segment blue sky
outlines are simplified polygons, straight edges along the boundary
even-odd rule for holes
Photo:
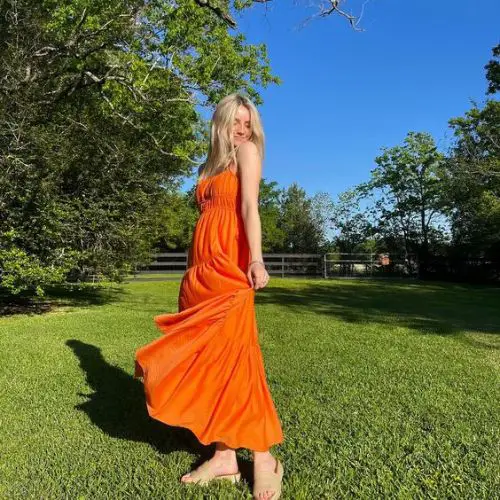
[[[352,30],[345,19],[335,16],[314,19],[302,28],[303,21],[318,11],[305,1],[274,0],[267,4],[257,4],[236,20],[248,43],[266,43],[273,74],[278,75],[284,82],[261,90],[264,104],[259,107],[266,136],[266,157],[263,168],[264,179],[277,181],[281,188],[296,182],[311,196],[320,191],[327,192],[335,199],[339,193],[369,178],[376,157],[383,146],[395,146],[403,141],[409,130],[430,132],[440,147],[445,149],[452,135],[447,123],[450,118],[462,115],[471,105],[471,99],[484,102],[486,86],[484,66],[491,58],[491,48],[500,41],[500,2],[492,0],[433,0],[372,0],[367,3],[361,23],[363,33]],[[363,1],[347,0],[344,6],[357,13]]]

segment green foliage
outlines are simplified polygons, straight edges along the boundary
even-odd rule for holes
[[[475,104],[464,116],[451,119],[448,123],[453,130],[455,141],[446,164],[445,193],[448,198],[453,237],[453,252],[463,258],[476,257],[497,258],[500,253],[500,101],[489,98],[481,109]],[[488,81],[487,94],[496,93],[500,87],[500,65],[498,59],[500,55],[500,44],[493,48],[493,58],[486,66],[486,77]]]
[[[402,145],[383,149],[383,153],[374,160],[378,166],[372,170],[372,180],[358,186],[357,191],[362,197],[368,197],[376,193],[377,197],[372,211],[377,222],[377,232],[387,240],[402,241],[402,249],[408,255],[413,252],[418,252],[424,264],[431,244],[434,243],[432,236],[438,234],[436,220],[444,215],[446,208],[446,200],[443,196],[441,180],[443,176],[444,155],[438,151],[433,139],[428,133],[409,132]]]
[[[466,256],[481,256],[492,257],[500,254],[500,101],[488,100],[482,110],[476,106],[467,112],[464,117],[455,118],[449,121],[455,135],[456,141],[447,162],[446,177],[446,193],[453,208],[451,214],[453,235],[456,251]]]
[[[281,210],[280,206],[281,200],[281,189],[277,188],[278,184],[274,181],[268,182],[262,178],[259,193],[259,209],[262,231],[262,249],[263,253],[281,252],[284,247],[286,234],[280,224]]]
[[[3,248],[11,271],[2,275],[0,286],[12,291],[32,288],[38,277],[40,290],[51,281],[60,282],[64,273],[69,280],[77,280],[95,272],[117,280],[137,264],[146,264],[156,244],[163,241],[169,247],[187,243],[190,229],[174,230],[182,215],[177,212],[182,203],[169,192],[206,151],[206,125],[198,106],[212,106],[225,94],[235,91],[247,92],[257,103],[261,102],[257,87],[280,82],[271,72],[264,45],[248,45],[241,34],[230,34],[224,20],[190,0],[173,3],[165,0],[143,1],[45,0],[35,4],[27,0],[0,3],[0,154],[0,235],[14,228],[16,232],[15,245]],[[12,281],[13,271],[27,264],[39,270],[24,277],[18,270],[15,287]],[[73,267],[69,273],[61,254],[72,256]]]
[[[297,253],[319,253],[325,243],[323,227],[318,219],[314,216],[312,200],[308,198],[305,191],[299,187],[297,183],[293,183],[289,188],[282,190],[280,206],[281,206],[281,212],[279,222],[279,228],[285,234],[283,251]]]
[[[45,286],[63,281],[66,275],[76,263],[77,253],[73,251],[65,252],[65,248],[59,248],[59,255],[49,263],[43,262],[37,255],[29,254],[24,250],[16,246],[16,233],[13,229],[1,235],[0,244],[0,276],[1,288],[3,292],[11,295],[34,294],[42,298],[45,294]]]
[[[186,194],[181,194],[175,190],[166,191],[162,194],[163,202],[159,207],[155,217],[156,229],[154,238],[155,246],[162,251],[183,251],[189,247],[191,243],[194,228],[199,215],[194,199],[194,188]]]
[[[336,230],[339,232],[336,239],[336,244],[337,250],[344,253],[362,251],[371,251],[366,248],[372,249],[373,245],[367,243],[371,230],[371,225],[366,212],[360,210],[360,193],[354,189],[350,189],[340,194],[337,201],[334,205],[331,215],[331,221]]]
[[[182,1],[174,8],[170,2],[158,1],[157,7],[152,10],[152,18],[157,20],[157,27],[166,33],[166,37],[155,44],[151,47],[170,59],[172,64],[188,81],[192,81],[200,92],[207,97],[207,102],[214,104],[228,93],[236,91],[246,92],[257,104],[263,103],[259,94],[254,87],[254,83],[266,86],[271,83],[280,83],[280,79],[271,74],[265,45],[245,45],[245,35],[239,33],[233,36],[229,34],[226,27],[217,16],[207,15],[207,11],[198,7],[193,1]]]
[[[500,60],[499,62],[500,54],[500,43],[492,49],[493,54],[493,58],[485,67],[486,71],[486,75],[488,82],[488,86],[487,93],[492,94],[497,93],[500,89]]]

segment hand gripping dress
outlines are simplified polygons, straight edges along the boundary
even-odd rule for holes
[[[281,425],[267,384],[259,342],[254,305],[255,291],[250,285],[246,275],[250,254],[241,213],[241,195],[239,178],[229,167],[218,174],[201,180],[196,187],[196,199],[200,214],[194,231],[187,270],[182,278],[178,300],[178,313],[156,315],[153,320],[163,335],[135,352],[135,376],[143,378],[147,409],[150,416],[169,425],[188,428],[193,432],[200,442],[207,445],[219,440],[230,447],[264,451],[284,440]]]

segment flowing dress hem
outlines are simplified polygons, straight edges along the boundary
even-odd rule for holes
[[[237,443],[233,441],[222,438],[216,437],[209,439],[201,439],[198,433],[187,425],[183,425],[169,421],[166,419],[158,417],[153,414],[149,413],[149,409],[148,411],[150,417],[172,427],[180,427],[188,430],[192,432],[199,442],[205,446],[209,446],[216,442],[222,442],[228,447],[234,449],[238,449],[243,448],[255,451],[263,452],[268,451],[271,447],[282,443],[284,440],[283,438],[279,440],[271,441],[270,444],[265,447],[257,445],[253,445],[250,443]]]

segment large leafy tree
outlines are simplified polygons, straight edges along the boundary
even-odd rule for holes
[[[257,104],[261,102],[257,87],[280,82],[271,72],[264,45],[249,45],[242,34],[233,34],[221,18],[193,1],[83,0],[8,0],[0,3],[0,184],[0,287],[12,293],[35,290],[41,295],[45,284],[63,280],[69,272],[76,278],[97,270],[110,277],[118,277],[136,262],[146,261],[163,225],[165,206],[170,201],[164,188],[176,185],[176,180],[187,173],[205,151],[206,130],[199,106],[213,106],[223,95],[237,90],[248,93]]]

